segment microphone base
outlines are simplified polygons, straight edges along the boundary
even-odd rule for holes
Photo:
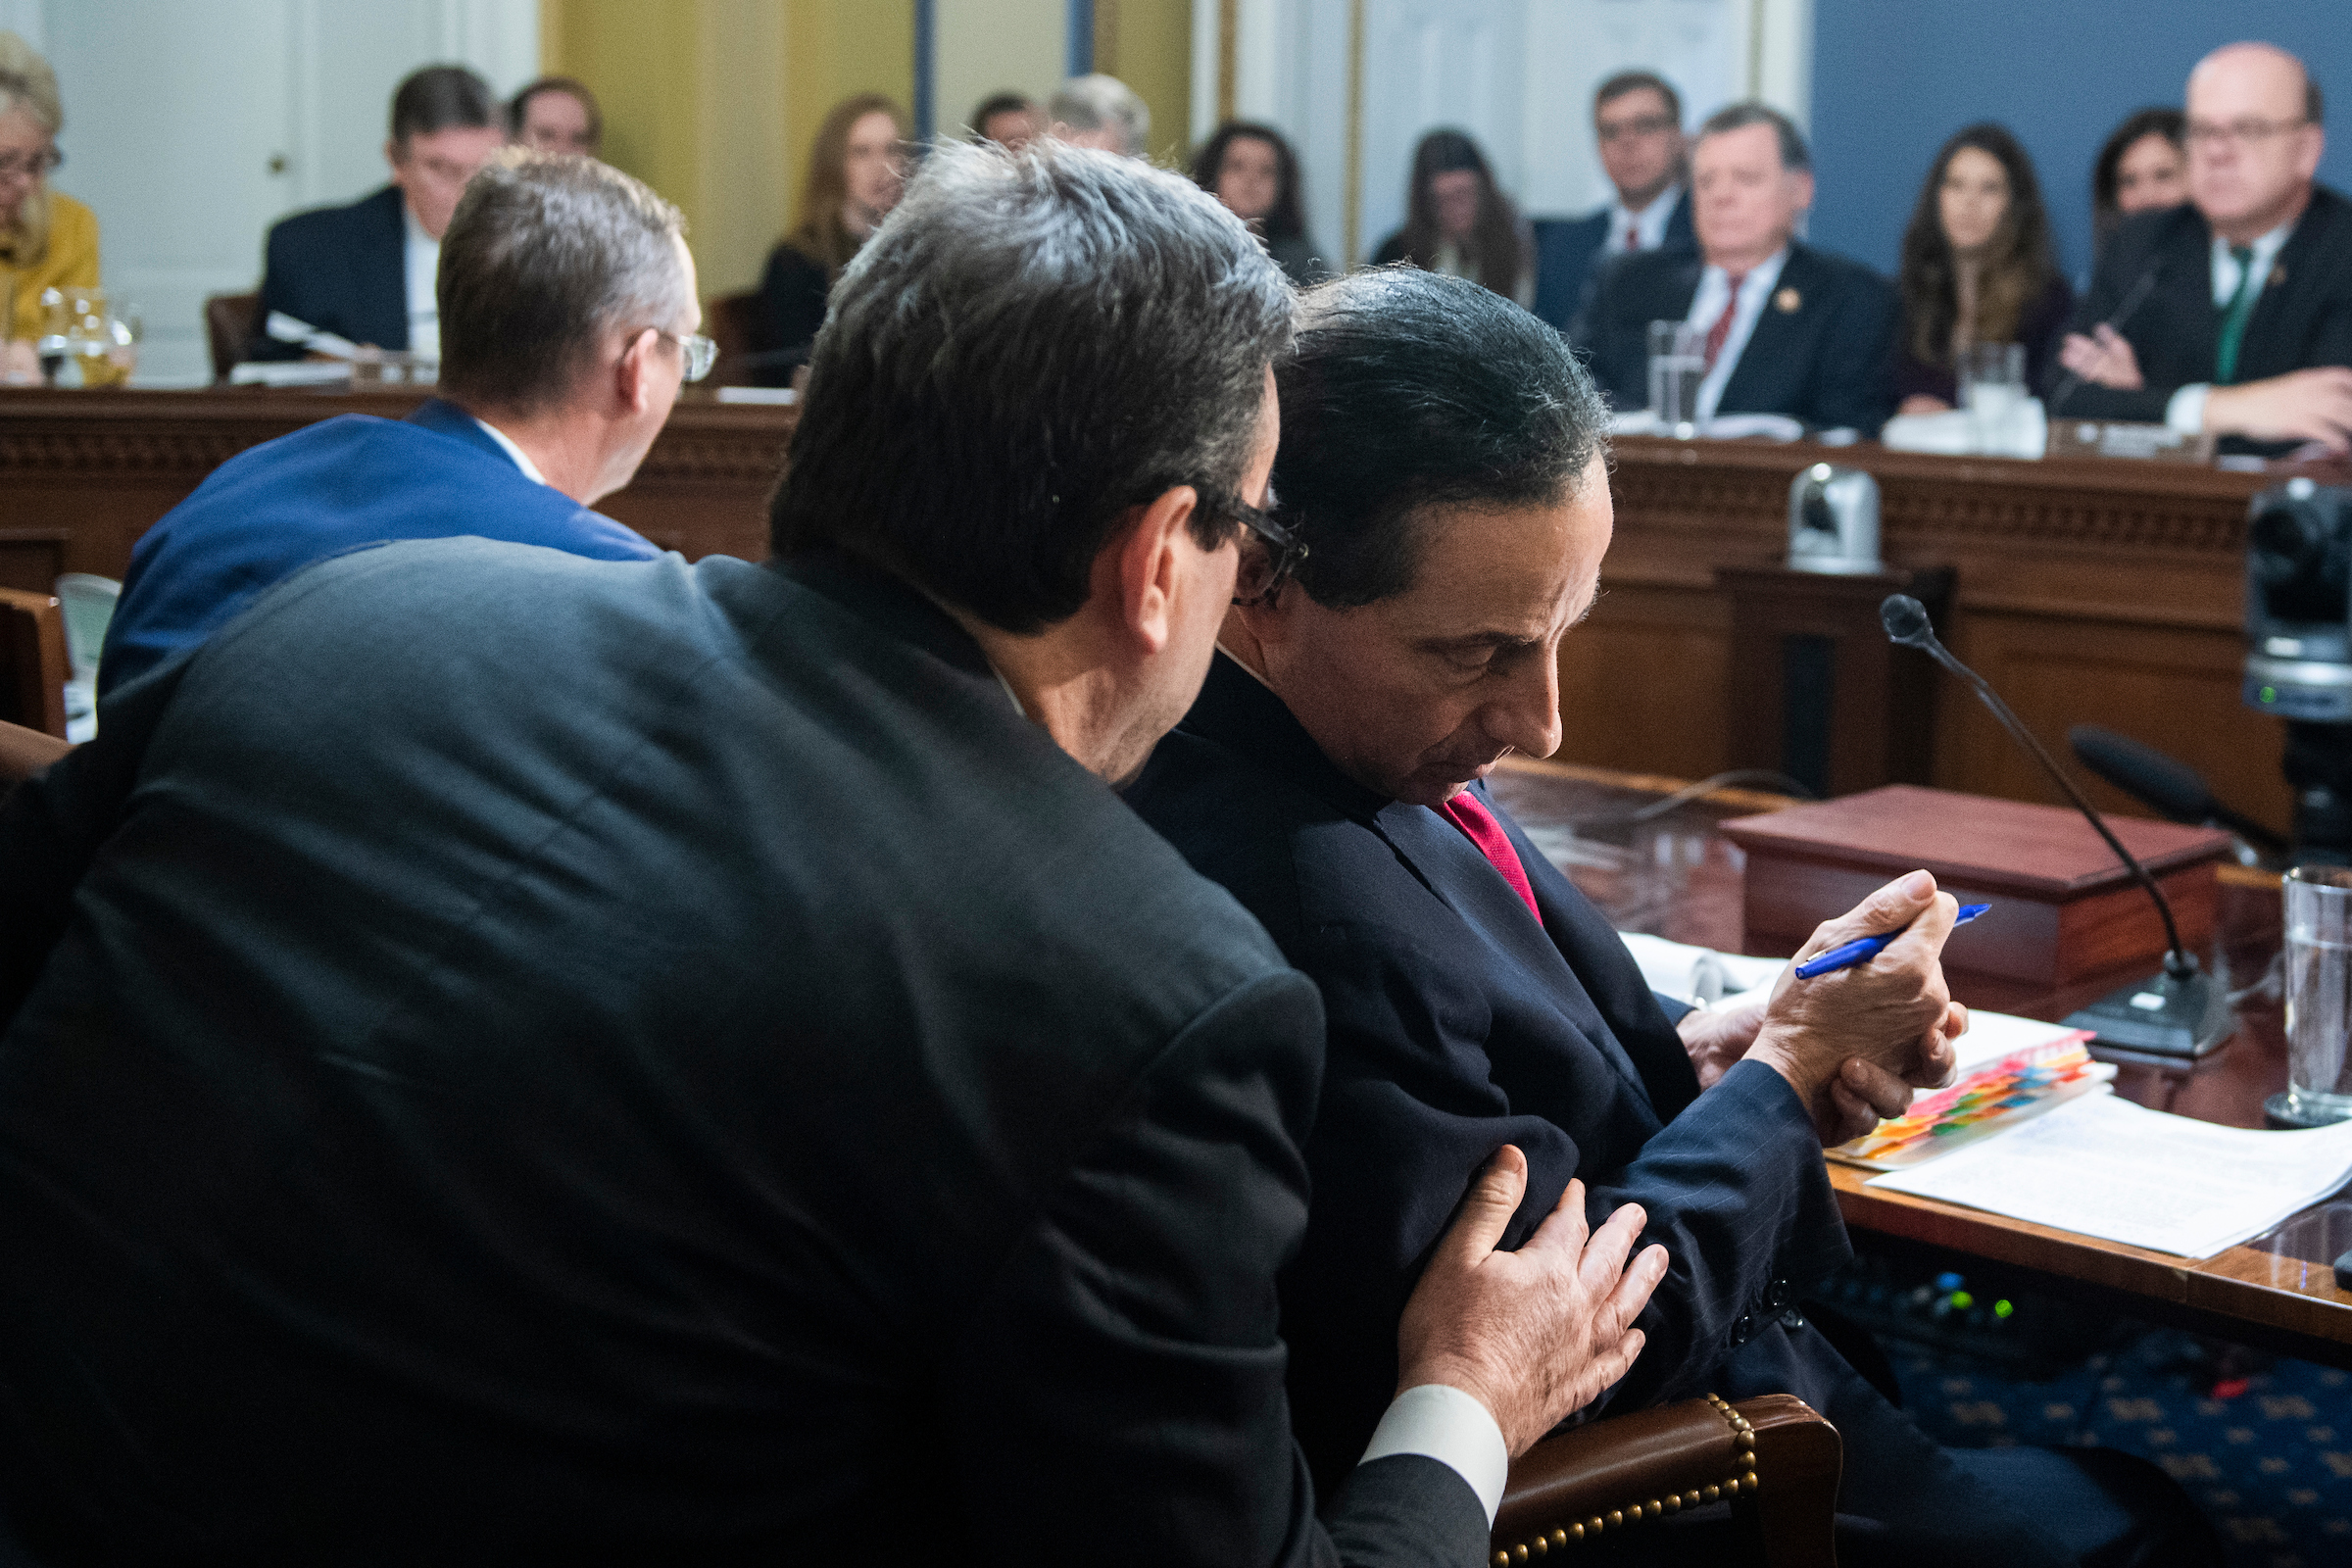
[[[2180,977],[2165,971],[2125,986],[2066,1017],[2065,1026],[2093,1032],[2093,1047],[2174,1061],[2192,1061],[2210,1054],[2233,1034],[2236,1020],[2229,1005],[2225,981],[2203,970]]]

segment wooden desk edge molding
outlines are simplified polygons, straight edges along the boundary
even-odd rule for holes
[[[430,391],[398,387],[361,392],[261,389],[58,391],[38,389],[0,389],[0,585],[47,592],[58,574],[78,570],[121,579],[138,537],[221,464],[256,445],[343,413],[402,418]],[[720,404],[708,394],[690,390],[677,405],[629,487],[600,502],[596,509],[636,529],[658,546],[696,559],[712,553],[763,560],[767,541],[766,507],[799,413],[795,405]]]

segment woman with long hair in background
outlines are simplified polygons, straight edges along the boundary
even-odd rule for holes
[[[1271,125],[1253,122],[1230,121],[1220,124],[1196,155],[1191,172],[1196,182],[1243,220],[1265,244],[1270,255],[1298,286],[1304,287],[1333,273],[1305,230],[1298,160],[1285,137]]]
[[[1957,405],[1958,363],[1972,345],[2017,343],[2025,349],[2027,386],[2038,385],[2044,364],[2072,308],[2072,291],[2056,265],[2047,217],[2032,161],[2012,133],[1998,124],[1984,122],[1959,130],[1940,149],[1921,189],[1904,240],[1898,285],[1904,313],[1894,370],[1901,414],[1943,412]]]
[[[1408,262],[1427,270],[1467,278],[1527,307],[1535,296],[1533,232],[1512,202],[1497,187],[1485,155],[1465,132],[1441,128],[1425,135],[1415,150],[1408,186],[1406,222],[1377,248],[1373,263]]]
[[[906,176],[906,151],[910,132],[905,113],[887,96],[867,92],[837,103],[822,122],[812,145],[798,206],[799,221],[770,254],[761,284],[760,329],[751,347],[760,358],[755,379],[780,385],[806,357],[825,315],[830,289],[842,270],[900,199]]]

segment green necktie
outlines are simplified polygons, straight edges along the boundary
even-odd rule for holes
[[[2244,331],[2261,291],[2262,281],[2254,274],[2252,247],[2232,247],[2230,254],[2240,270],[2240,281],[2221,324],[2217,354],[2215,383],[2225,385],[2233,383]]]

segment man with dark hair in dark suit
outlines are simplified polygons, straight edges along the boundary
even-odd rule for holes
[[[1720,110],[1702,125],[1691,156],[1694,225],[1699,255],[1652,252],[1622,259],[1600,279],[1586,315],[1579,346],[1591,353],[1592,374],[1616,411],[1646,407],[1649,322],[1686,320],[1704,343],[1704,375],[1696,400],[1697,420],[1749,412],[1782,415],[1816,428],[1851,428],[1873,437],[1895,408],[1890,358],[1900,311],[1893,287],[1867,268],[1794,240],[1796,221],[1814,198],[1808,148],[1793,123],[1779,112],[1754,103]]]
[[[2181,433],[2221,436],[2234,449],[2280,453],[2310,441],[2339,454],[2352,449],[2352,202],[2315,182],[2325,144],[2322,90],[2299,60],[2273,45],[2239,42],[2210,53],[2190,74],[2186,94],[2189,203],[2130,220],[2110,238],[2049,379],[2048,404],[2054,416],[2169,423]]]
[[[351,414],[312,425],[232,458],[137,541],[100,662],[101,693],[111,692],[212,634],[271,586],[309,564],[365,544],[468,533],[606,560],[647,560],[659,554],[648,540],[590,507],[626,484],[666,421],[682,384],[707,372],[715,349],[700,336],[695,270],[678,211],[629,175],[590,160],[514,149],[500,153],[472,182],[450,222],[440,289],[452,330],[438,395],[399,421]]]
[[[1045,140],[1026,154],[943,146],[841,280],[773,517],[775,560],[615,564],[466,538],[346,554],[283,583],[233,625],[110,698],[99,738],[0,803],[0,1498],[41,1561],[843,1563],[891,1552],[971,1564],[1477,1564],[1510,1458],[1627,1371],[1661,1252],[1627,1261],[1638,1208],[1588,1234],[1580,1190],[1515,1252],[1494,1250],[1525,1189],[1525,1157],[1492,1147],[1382,1357],[1395,1396],[1321,1518],[1290,1431],[1273,1278],[1305,1227],[1304,1139],[1321,1081],[1322,1008],[1256,923],[1138,820],[1113,792],[1195,697],[1263,503],[1277,433],[1269,367],[1291,341],[1290,285],[1237,218],[1167,171]]]
[[[1687,182],[1688,158],[1679,94],[1664,78],[1648,71],[1627,71],[1606,78],[1593,93],[1593,123],[1601,164],[1617,195],[1609,204],[1579,220],[1536,220],[1537,274],[1533,312],[1563,334],[1570,334],[1600,273],[1625,257],[1657,250],[1690,255],[1695,248]]]
[[[1404,271],[1357,274],[1305,295],[1298,350],[1278,370],[1283,424],[1274,517],[1307,547],[1298,574],[1230,612],[1202,696],[1128,794],[1139,812],[1263,921],[1292,963],[1318,982],[1329,1018],[1329,1066],[1307,1158],[1315,1196],[1305,1245],[1282,1281],[1301,1443],[1321,1475],[1344,1463],[1388,1397],[1382,1351],[1465,1171],[1498,1141],[1524,1149],[1536,1175],[1516,1226],[1532,1226],[1574,1178],[1595,1205],[1637,1201],[1673,1262],[1642,1319],[1648,1350],[1604,1403],[1618,1411],[1695,1395],[1792,1392],[1828,1415],[1845,1439],[1838,1559],[1849,1568],[2017,1568],[2210,1561],[2194,1511],[2161,1473],[2132,1459],[2015,1449],[1983,1457],[1943,1452],[1864,1380],[1810,1321],[1800,1301],[1849,1250],[1821,1153],[1942,1077],[1966,1013],[1949,1004],[1937,958],[1955,905],[1918,871],[1815,932],[1808,953],[1880,931],[1904,932],[1877,961],[1803,983],[1785,974],[1767,1008],[1664,1009],[1608,924],[1511,821],[1481,781],[1507,752],[1545,756],[1559,745],[1558,644],[1592,603],[1611,525],[1600,401],[1571,353],[1542,322],[1458,280]],[[1647,1562],[1719,1561],[1718,1544],[1648,1525]]]
[[[393,172],[391,184],[354,204],[297,214],[271,226],[254,331],[244,353],[248,360],[299,360],[306,349],[269,334],[273,312],[357,344],[439,359],[439,327],[433,283],[440,244],[466,182],[507,140],[501,109],[486,81],[464,66],[435,66],[414,73],[395,90],[385,155]]]

